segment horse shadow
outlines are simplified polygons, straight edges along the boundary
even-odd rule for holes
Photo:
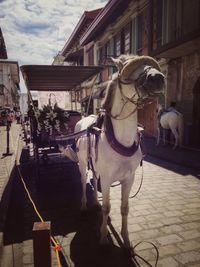
[[[112,266],[121,267],[121,266],[128,267],[134,267],[136,266],[133,261],[131,257],[124,248],[119,246],[115,245],[113,239],[116,238],[112,235],[108,234],[109,244],[105,246],[99,245],[99,233],[100,225],[102,218],[101,213],[99,212],[95,214],[94,212],[90,212],[87,216],[87,219],[82,219],[75,235],[70,245],[70,257],[73,262],[75,267],[108,267]]]
[[[35,165],[31,163],[23,165],[21,167],[22,174],[28,189],[37,207],[40,214],[45,221],[51,221],[51,232],[52,236],[66,237],[71,241],[63,247],[64,253],[60,252],[62,266],[66,267],[70,266],[65,255],[70,256],[70,260],[75,267],[104,266],[120,266],[128,267],[135,266],[130,256],[125,254],[123,248],[115,245],[113,241],[113,236],[109,235],[110,245],[105,249],[99,245],[100,227],[102,220],[101,210],[97,210],[93,208],[93,190],[91,185],[87,183],[87,189],[88,205],[89,209],[87,213],[81,213],[80,209],[81,201],[81,189],[80,174],[76,164],[71,163],[51,166],[51,165],[40,167],[40,177],[36,179],[36,172]],[[12,186],[10,197],[10,201],[3,230],[4,241],[4,245],[8,245],[25,241],[33,238],[32,231],[34,222],[40,221],[24,189],[21,181],[18,172],[16,171]],[[73,238],[69,237],[73,233]]]

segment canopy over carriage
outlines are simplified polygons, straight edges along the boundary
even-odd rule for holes
[[[47,91],[51,92],[60,91],[66,91],[70,92],[72,91],[83,82],[91,78],[99,73],[103,68],[99,66],[75,66],[53,65],[24,65],[20,67],[28,92],[29,102],[31,105],[33,103],[30,91]],[[60,120],[63,120],[63,125],[66,123],[67,127],[61,131],[51,131],[51,125],[43,125],[49,130],[42,130],[42,126],[38,135],[38,129],[43,119],[44,112],[40,114],[41,118],[40,120],[36,110],[33,104],[33,109],[35,117],[35,120],[32,120],[31,124],[32,131],[31,136],[33,141],[34,155],[37,160],[39,159],[39,154],[42,153],[42,155],[46,157],[50,153],[58,152],[57,146],[55,140],[56,136],[63,134],[68,134],[74,131],[74,127],[77,121],[81,119],[81,113],[75,111],[69,110],[65,112],[57,107],[56,106],[56,110],[49,110],[48,111],[49,107],[45,107],[47,112],[50,116],[54,117],[56,112],[58,118],[57,123],[60,124]]]
[[[110,210],[110,188],[113,183],[117,181],[121,183],[121,213],[122,217],[121,234],[126,248],[131,249],[131,243],[129,239],[128,228],[128,218],[129,206],[128,201],[132,185],[133,185],[135,172],[143,157],[140,145],[140,136],[137,126],[137,111],[148,97],[155,97],[163,91],[164,81],[164,76],[161,72],[159,64],[153,58],[146,56],[123,55],[116,59],[112,59],[118,67],[118,72],[114,74],[106,89],[106,93],[102,103],[103,113],[103,126],[99,128],[98,135],[89,131],[91,127],[91,116],[82,119],[76,125],[75,130],[76,134],[82,130],[86,130],[86,134],[82,136],[76,142],[76,149],[79,169],[81,174],[82,190],[82,209],[86,209],[87,205],[86,190],[87,174],[90,166],[93,172],[95,202],[98,206],[97,189],[97,181],[100,180],[102,195],[102,208],[103,218],[100,230],[100,244],[108,244],[107,233],[107,222]],[[33,83],[32,90],[38,89]],[[31,87],[28,83],[25,76],[26,84]],[[101,69],[95,67],[97,72]],[[41,84],[43,91],[45,87]]]

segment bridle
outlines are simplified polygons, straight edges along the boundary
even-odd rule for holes
[[[122,80],[120,76],[121,76],[119,71],[117,79],[118,84],[120,91],[122,101],[123,99],[123,104],[120,111],[117,115],[113,115],[112,116],[111,111],[105,113],[115,120],[122,120],[126,119],[136,112],[138,109],[142,109],[144,106],[144,100],[139,91],[139,89],[144,87],[146,79],[145,80],[148,71],[153,67],[150,66],[144,70],[135,80],[127,79],[126,81]],[[123,92],[122,88],[122,84],[125,85],[129,85],[134,83],[135,84],[135,88],[136,92],[131,97],[127,97]],[[127,103],[131,103],[136,106],[134,108],[128,115],[127,115],[123,117],[120,117]],[[141,81],[143,82],[141,85]],[[137,96],[137,100],[135,99]]]

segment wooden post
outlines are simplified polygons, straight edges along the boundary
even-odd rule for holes
[[[10,156],[14,154],[10,152],[10,130],[11,124],[7,121],[6,127],[7,135],[7,144],[6,153],[3,153],[3,157]]]
[[[50,230],[50,222],[35,222],[33,228],[33,241],[34,261],[34,267],[51,267],[51,249]]]

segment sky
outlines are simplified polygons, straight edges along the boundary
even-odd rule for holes
[[[104,7],[109,0],[0,0],[0,26],[3,34],[9,60],[18,61],[19,66],[24,65],[29,65],[42,64],[40,65],[52,64],[53,59],[64,46],[82,15],[86,10],[88,11],[103,7]],[[22,92],[27,92],[21,74],[20,76],[20,86]]]

